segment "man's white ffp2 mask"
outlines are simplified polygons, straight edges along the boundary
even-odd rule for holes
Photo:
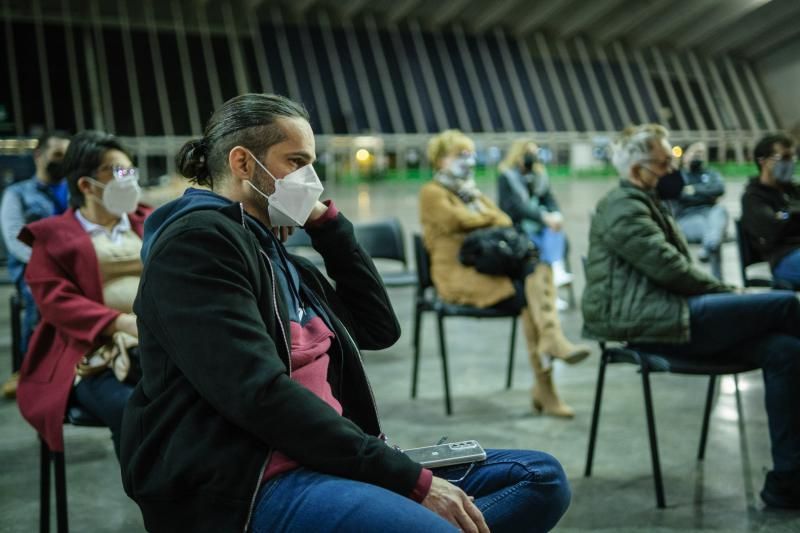
[[[307,220],[322,192],[323,187],[312,165],[308,164],[288,174],[281,179],[277,179],[253,154],[248,151],[255,162],[274,180],[275,190],[270,196],[258,189],[251,181],[247,182],[255,191],[267,199],[268,203],[268,215],[272,226],[303,226]]]

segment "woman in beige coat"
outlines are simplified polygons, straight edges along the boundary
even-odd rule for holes
[[[460,263],[458,258],[461,244],[468,233],[479,228],[512,226],[512,220],[490,200],[477,189],[473,177],[475,159],[473,142],[459,130],[447,130],[434,137],[428,145],[428,155],[435,173],[433,180],[423,186],[420,192],[420,209],[424,243],[430,255],[432,280],[441,298],[449,302],[480,307],[521,308],[520,314],[525,332],[530,362],[535,375],[535,384],[532,395],[533,408],[538,412],[561,417],[573,417],[574,411],[559,398],[552,379],[552,359],[557,358],[571,364],[579,362],[589,355],[589,349],[582,345],[574,345],[564,337],[555,307],[555,292],[551,268],[541,262],[522,279],[488,275]]]

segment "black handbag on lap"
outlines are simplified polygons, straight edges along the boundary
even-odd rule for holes
[[[517,278],[524,276],[527,267],[538,259],[538,250],[534,244],[527,235],[512,227],[494,227],[475,230],[467,235],[462,244],[459,255],[459,259],[462,264],[476,268],[481,273],[492,275],[501,275]]]

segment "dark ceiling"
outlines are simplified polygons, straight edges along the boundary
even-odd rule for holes
[[[76,24],[98,22],[105,25],[119,24],[122,17],[133,27],[152,25],[170,27],[174,24],[176,10],[180,11],[186,28],[191,31],[197,24],[207,24],[212,31],[225,31],[220,18],[225,15],[241,20],[243,28],[253,14],[259,18],[318,24],[322,20],[337,24],[358,24],[365,21],[386,27],[414,22],[429,30],[444,29],[457,26],[468,32],[494,31],[497,27],[515,36],[527,37],[539,32],[553,38],[568,39],[579,35],[603,44],[618,40],[631,47],[657,46],[679,50],[692,49],[703,55],[728,54],[754,60],[773,51],[800,41],[800,0],[448,0],[436,2],[420,0],[230,0],[1,0],[0,17],[28,20],[41,16],[45,22],[55,22],[69,18]]]

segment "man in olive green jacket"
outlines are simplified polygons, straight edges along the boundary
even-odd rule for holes
[[[657,197],[655,190],[643,190],[624,178],[618,187],[609,192],[598,204],[591,224],[589,253],[587,263],[587,285],[583,296],[584,332],[586,336],[599,339],[644,342],[688,342],[690,338],[690,324],[687,297],[702,294],[727,292],[732,289],[692,265],[685,240],[666,208]]]
[[[622,178],[621,184],[599,201],[591,226],[585,290],[583,295],[584,333],[591,338],[626,342],[650,352],[693,359],[744,361],[758,364],[763,370],[774,467],[767,475],[761,497],[769,506],[800,509],[800,402],[800,302],[791,291],[773,291],[756,294],[746,294],[722,283],[692,266],[684,239],[663,202],[680,193],[682,178],[674,168],[666,130],[660,126],[648,125],[626,130],[615,148],[613,160]]]

